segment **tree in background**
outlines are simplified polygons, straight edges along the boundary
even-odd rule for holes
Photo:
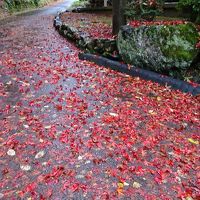
[[[178,8],[181,9],[183,13],[189,13],[190,17],[190,20],[196,22],[198,24],[200,24],[200,0],[179,0],[178,4]]]
[[[162,12],[164,1],[165,0],[128,0],[128,2],[126,8],[125,14],[128,19],[133,20],[150,20],[150,21],[154,19],[156,15],[157,15]]]
[[[114,0],[112,1],[113,9],[113,14],[112,27],[112,31],[115,36],[118,33],[121,26],[126,24],[125,10],[126,4],[126,0]]]
[[[113,9],[113,34],[115,35],[118,33],[119,29],[121,26],[126,24],[126,18],[130,20],[136,20],[134,19],[141,20],[139,19],[146,20],[153,20],[155,16],[159,14],[162,10],[164,2],[164,0],[114,0],[112,1]]]

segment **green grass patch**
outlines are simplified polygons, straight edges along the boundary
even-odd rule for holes
[[[3,4],[4,9],[11,13],[21,12],[21,11],[34,9],[40,7],[42,7],[49,4],[49,3],[55,1],[53,0],[4,0],[4,6]]]
[[[76,0],[72,5],[71,7],[72,9],[78,7],[86,7],[87,3],[88,5],[88,0]]]

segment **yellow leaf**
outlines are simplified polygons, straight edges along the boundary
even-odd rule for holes
[[[122,196],[123,192],[123,189],[122,188],[118,188],[117,191],[117,192],[120,196],[120,193]]]
[[[116,185],[118,186],[117,188],[117,192],[120,196],[121,195],[123,194],[123,190],[124,184],[122,182],[120,182]]]
[[[157,101],[161,101],[161,97],[158,96],[157,99]]]
[[[118,188],[123,188],[124,186],[125,185],[121,182],[118,183]]]
[[[186,200],[192,200],[194,199],[190,196],[186,197]]]
[[[191,138],[188,138],[188,141],[193,144],[198,145],[199,145],[199,141],[195,140]]]
[[[156,111],[150,110],[147,112],[152,115],[156,115],[158,113],[154,112]]]
[[[19,116],[20,120],[24,121],[26,118],[27,117],[22,116],[24,117],[20,117]]]

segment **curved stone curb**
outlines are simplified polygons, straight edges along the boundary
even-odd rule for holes
[[[60,15],[62,13],[58,13],[56,17],[54,19],[54,23],[53,24],[57,31],[58,30],[60,29],[62,25],[62,20],[61,22]]]
[[[75,43],[76,46],[81,49],[86,51],[86,52],[99,54],[106,57],[114,57],[113,54],[117,52],[118,52],[117,47],[116,41],[115,39],[97,38],[92,38],[88,33],[82,32],[73,27],[71,27],[67,24],[63,23],[60,17],[60,15],[63,13],[59,13],[54,19],[54,26],[59,33],[61,35],[67,39]],[[67,12],[69,11],[64,11]]]
[[[128,74],[132,76],[137,76],[142,78],[146,80],[150,80],[154,82],[158,83],[162,85],[168,85],[172,87],[173,89],[177,89],[183,92],[193,94],[191,95],[196,96],[200,94],[200,86],[195,87],[188,83],[187,82],[176,79],[174,79],[170,77],[158,74],[158,73],[134,67],[130,68],[125,64],[122,64],[118,62],[102,57],[91,54],[86,53],[79,53],[79,58],[82,60],[86,60],[91,61],[97,64],[98,65],[118,71],[124,73]]]

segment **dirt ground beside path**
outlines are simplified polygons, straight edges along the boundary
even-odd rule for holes
[[[148,200],[163,199],[198,199],[199,192],[199,144],[200,138],[198,133],[200,129],[199,114],[200,106],[198,97],[194,97],[151,82],[135,78],[100,67],[88,62],[78,60],[78,54],[79,50],[60,36],[53,28],[53,15],[56,11],[55,7],[44,11],[15,17],[0,24],[0,115],[0,199],[53,199],[57,200],[66,199],[144,199]]]
[[[93,38],[103,38],[110,39],[114,37],[112,34],[112,27],[111,23],[112,19],[112,14],[111,12],[107,12],[87,13],[81,13],[65,12],[67,13],[62,13],[61,18],[61,20],[62,22],[67,24],[68,26],[76,28],[77,30],[85,33],[89,35]]]

